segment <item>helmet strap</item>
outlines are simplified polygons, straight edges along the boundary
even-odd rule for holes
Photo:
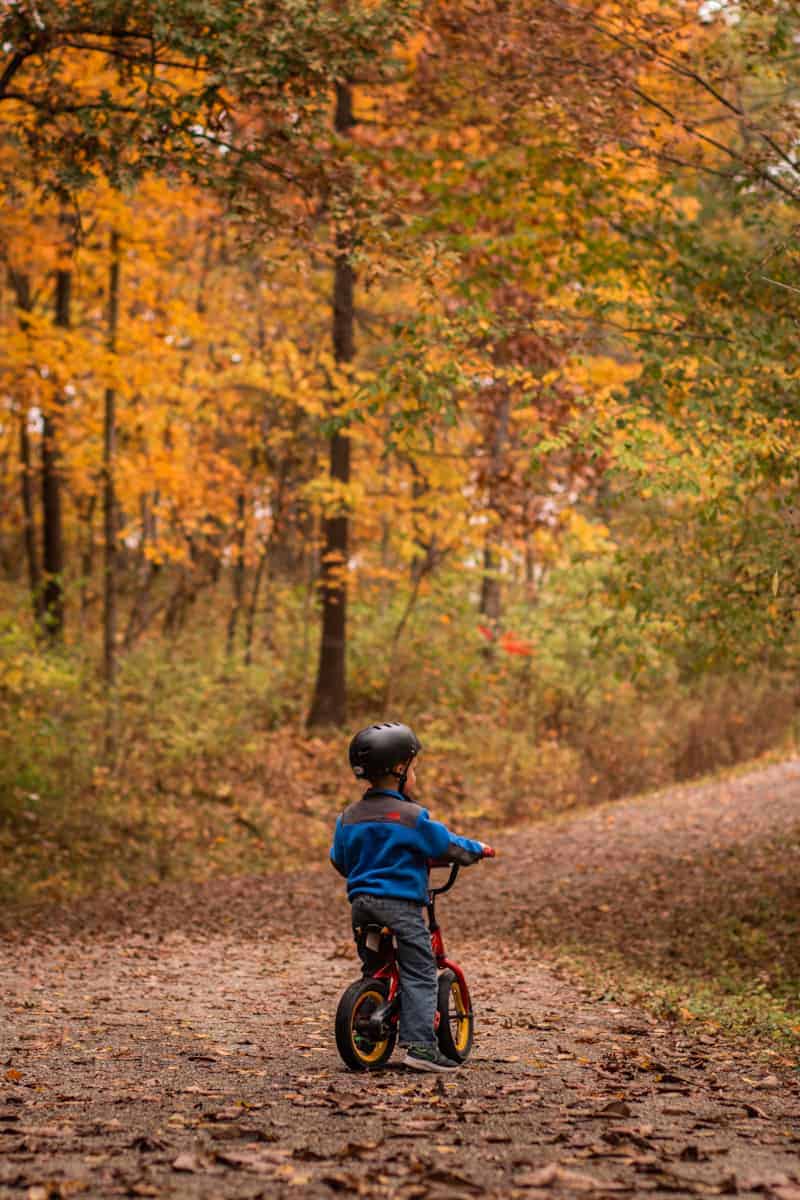
[[[399,771],[394,771],[390,772],[398,782],[398,791],[405,796],[405,789],[408,773],[413,758]]]

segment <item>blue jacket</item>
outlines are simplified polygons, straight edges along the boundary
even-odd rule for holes
[[[385,789],[369,789],[360,801],[349,806],[337,821],[330,856],[332,864],[347,880],[347,893],[350,900],[363,893],[411,900],[423,904],[428,899],[428,859],[435,858],[470,866],[482,856],[481,842],[454,835],[445,825],[430,818],[428,811],[396,791]]]

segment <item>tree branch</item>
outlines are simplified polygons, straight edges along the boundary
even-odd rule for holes
[[[53,105],[47,101],[13,91],[8,91],[3,99],[14,100],[54,117],[60,115],[95,110],[102,110],[141,115],[139,108],[112,103],[90,102],[77,104],[61,105]]]
[[[684,119],[660,101],[651,96],[636,84],[626,84],[630,91],[645,103],[653,107],[667,117],[676,125],[692,136],[714,148],[742,166],[748,173],[782,193],[796,202],[800,197],[797,191],[783,184],[781,180],[772,175],[757,164],[749,161],[730,147],[700,130],[697,126]]]
[[[0,76],[0,100],[4,99],[8,86],[22,65],[30,56],[36,52],[36,48],[32,47],[26,50],[19,50],[14,53]]]
[[[751,123],[745,111],[728,99],[714,84],[692,68],[684,66],[652,44],[630,35],[622,35],[596,19],[588,19],[587,13],[562,0],[548,0],[551,5],[574,16],[631,53],[645,53],[651,60],[659,63],[674,74],[693,82],[739,119],[748,123],[748,128],[786,164],[800,176],[797,166],[773,137],[758,126]],[[617,82],[648,104],[654,107],[680,128],[738,162],[753,175],[797,202],[798,192],[790,188],[758,165],[749,161],[730,147],[704,133],[692,122],[681,117],[641,88],[618,77]]]

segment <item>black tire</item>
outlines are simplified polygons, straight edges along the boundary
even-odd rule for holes
[[[443,1055],[456,1062],[464,1062],[470,1055],[473,1043],[474,1025],[474,1016],[470,1001],[464,995],[460,984],[454,972],[448,969],[440,973],[438,987],[438,1003],[439,1021],[437,1031],[438,1044]]]
[[[337,1047],[344,1062],[351,1069],[361,1071],[378,1069],[386,1064],[392,1053],[396,1039],[396,1030],[393,1026],[384,1039],[376,1042],[358,1028],[359,1023],[369,1018],[374,1009],[384,1004],[388,995],[388,984],[383,980],[367,977],[351,984],[342,995],[337,1010],[335,1022],[335,1032]]]

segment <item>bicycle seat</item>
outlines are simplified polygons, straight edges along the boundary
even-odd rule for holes
[[[378,965],[383,963],[394,955],[395,943],[393,932],[388,926],[381,926],[375,922],[355,927],[356,941],[359,954],[363,961],[369,965]]]

